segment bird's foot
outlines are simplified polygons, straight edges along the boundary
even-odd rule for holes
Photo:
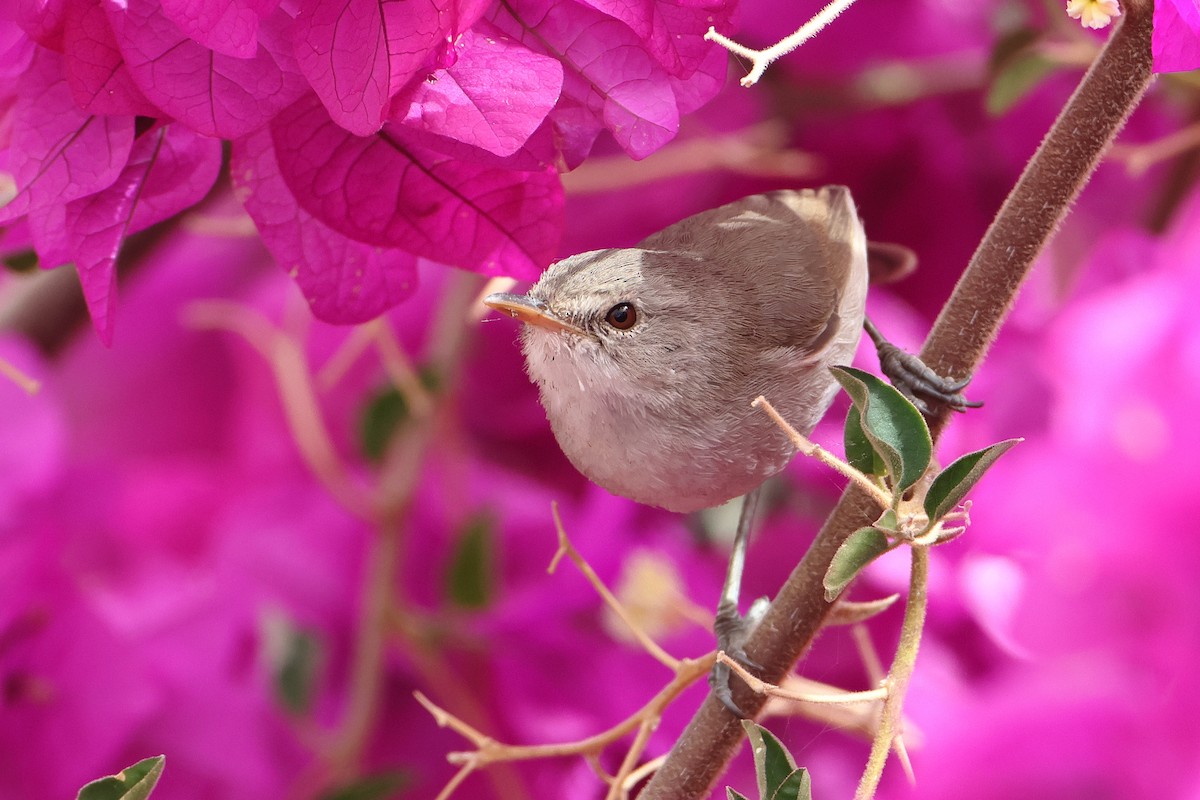
[[[919,411],[927,417],[932,415],[940,405],[961,413],[968,408],[980,408],[983,403],[968,401],[962,393],[971,380],[970,376],[957,381],[937,374],[916,355],[904,351],[887,340],[868,319],[864,325],[876,347],[882,372],[899,391],[912,401]]]
[[[713,628],[718,641],[718,648],[735,661],[750,670],[761,670],[761,666],[749,658],[744,650],[744,645],[765,614],[770,604],[768,597],[761,597],[753,602],[745,617],[739,614],[735,605],[723,603],[719,606]],[[709,678],[709,682],[714,694],[731,713],[740,718],[746,718],[746,714],[734,702],[730,685],[732,672],[728,664],[718,661],[714,666]]]

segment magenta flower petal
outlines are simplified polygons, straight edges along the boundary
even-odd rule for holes
[[[548,56],[530,51],[484,22],[479,22],[474,29],[464,32],[454,46],[459,56],[453,65],[430,76],[430,80],[416,84],[407,110],[397,120],[407,127],[438,134],[470,144],[500,156],[511,156],[528,140],[557,102],[563,81],[563,69],[558,61]]]
[[[82,287],[97,333],[106,344],[111,342],[116,299],[115,262],[125,236],[173,215],[201,200],[214,183],[221,163],[220,142],[200,135],[177,123],[148,132],[135,141],[128,163],[117,180],[103,191],[54,208],[52,213],[30,216],[30,223],[43,263],[73,261],[79,271]]]
[[[1155,72],[1166,72],[1187,71],[1200,68],[1200,8],[1191,0],[1158,0],[1154,6],[1154,28],[1152,38],[1152,55]]]
[[[666,70],[645,50],[637,35],[625,24],[571,0],[523,0],[495,7],[492,18],[496,25],[531,49],[550,54],[561,61],[566,72],[563,95],[572,126],[602,126],[608,129],[622,148],[635,159],[644,158],[672,139],[679,129],[679,112]]]
[[[416,256],[394,248],[385,249],[355,241],[321,223],[300,207],[280,175],[270,134],[264,129],[234,142],[231,166],[235,189],[276,261],[293,277],[318,318],[333,323],[355,323],[371,319],[411,295],[416,283]]]
[[[296,56],[302,71],[337,125],[361,136],[377,132],[387,117],[389,100],[422,69],[432,68],[431,51],[438,45],[454,50],[450,43],[456,34],[469,28],[477,15],[462,18],[457,7],[448,0],[412,0],[402,3],[381,3],[376,0],[314,0],[303,9],[296,21]]]
[[[562,139],[556,135],[556,128],[552,117],[547,117],[537,129],[510,155],[502,156],[453,136],[439,134],[404,125],[403,136],[407,143],[424,147],[445,155],[465,161],[519,171],[530,172],[542,170],[550,166],[558,165],[558,171],[566,171],[578,165],[578,161],[568,165],[562,154]],[[586,147],[591,148],[591,140]]]
[[[32,62],[36,47],[21,27],[9,20],[0,19],[0,78],[13,79],[24,73]]]
[[[66,10],[67,0],[7,0],[5,5],[12,8],[6,13],[38,44],[49,49],[61,52],[63,43],[63,27]]]
[[[670,81],[676,99],[679,114],[689,114],[699,109],[715,97],[721,90],[725,84],[728,72],[728,57],[726,51],[720,48],[714,48],[709,50],[705,59],[688,78],[682,79],[671,76]]]
[[[402,128],[389,129],[372,137],[354,137],[334,123],[312,94],[281,113],[271,125],[280,172],[301,206],[330,227],[358,241],[404,249],[419,255],[485,273],[532,277],[550,260],[557,246],[563,197],[560,180],[551,168],[538,172],[516,172],[456,160],[404,140]]]
[[[178,26],[181,31],[195,42],[217,53],[244,59],[254,58],[258,44],[257,37],[260,17],[271,10],[271,5],[251,0],[161,0],[163,14]],[[255,7],[265,5],[262,9]]]
[[[126,10],[109,3],[108,12],[119,46],[135,82],[151,102],[201,134],[233,139],[260,127],[304,92],[304,79],[297,74],[283,33],[291,20],[280,10],[261,22],[256,55],[249,59],[236,58],[213,51],[189,39],[166,17],[152,0],[130,0]]]
[[[672,76],[686,79],[708,59],[712,51],[722,49],[702,38],[710,26],[722,31],[729,30],[734,6],[730,3],[703,3],[694,5],[652,0],[633,2],[626,0],[583,0],[587,5],[626,24],[641,40],[645,47]]]
[[[554,166],[558,172],[567,172],[579,166],[588,156],[602,127],[592,114],[569,98],[560,96],[556,105],[538,128],[513,154],[502,157],[461,139],[404,126],[404,140],[461,160],[513,170],[531,172]]]
[[[134,82],[119,50],[107,16],[100,5],[86,0],[70,0],[66,17],[63,36],[66,79],[74,99],[81,109],[91,114],[161,116],[161,111],[148,101]]]
[[[13,112],[13,129],[8,168],[13,175],[17,193],[9,204],[0,209],[0,223],[9,222],[23,215],[94,193],[110,185],[125,165],[133,139],[133,117],[90,116],[79,109],[62,74],[62,57],[42,49],[22,80]]]

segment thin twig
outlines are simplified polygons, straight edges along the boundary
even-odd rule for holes
[[[870,495],[883,510],[892,506],[892,497],[862,473],[836,456],[810,440],[786,422],[763,396],[759,396],[751,403],[752,407],[763,409],[780,428],[784,431],[800,453],[813,458],[830,467],[849,479]]]
[[[854,602],[839,598],[826,620],[826,625],[830,626],[847,625],[855,625],[857,630],[858,624],[890,608],[899,598],[899,594],[893,594],[886,597],[872,601]]]
[[[273,324],[261,312],[232,301],[194,301],[184,311],[185,322],[196,328],[225,330],[237,334],[258,351],[271,368],[276,381],[278,395],[283,405],[292,436],[307,466],[335,500],[354,515],[369,522],[375,522],[371,499],[363,488],[353,481],[334,444],[324,423],[304,352],[299,344]]]
[[[1157,164],[1200,146],[1200,123],[1193,123],[1154,141],[1141,143],[1115,143],[1109,154],[1109,160],[1124,162],[1129,175],[1138,177]]]
[[[380,712],[379,696],[384,682],[385,653],[388,610],[391,604],[391,593],[396,581],[395,568],[400,531],[390,526],[378,531],[367,558],[368,573],[363,589],[360,615],[352,656],[349,701],[339,720],[330,751],[326,758],[335,776],[343,779],[355,775],[361,768],[361,760]]]
[[[381,361],[392,383],[408,404],[414,417],[418,420],[424,420],[432,415],[434,408],[433,398],[422,383],[420,377],[401,347],[392,329],[384,318],[365,323],[362,327],[368,330],[378,350]]]
[[[342,379],[357,360],[368,349],[373,337],[372,331],[367,326],[357,325],[352,328],[349,334],[334,353],[326,361],[316,375],[316,384],[321,391],[329,391]]]
[[[437,796],[434,800],[448,800],[467,777],[476,770],[476,764],[469,763],[464,765],[451,779]]]
[[[721,170],[741,175],[793,180],[810,179],[821,170],[822,161],[810,153],[788,148],[788,127],[779,120],[770,120],[729,133],[676,139],[642,161],[634,162],[624,155],[598,156],[590,158],[574,170],[562,176],[564,189],[573,196],[628,189],[671,178]]]
[[[649,760],[630,772],[623,783],[622,787],[623,793],[623,798],[627,798],[629,793],[639,782],[655,772],[667,758],[665,754],[654,759]]]
[[[757,694],[793,701],[812,704],[845,705],[880,701],[886,698],[888,693],[886,688],[854,692],[814,693],[797,692],[761,680],[750,673],[742,665],[722,651],[718,651],[716,660],[727,665]]]
[[[5,377],[28,395],[35,395],[41,390],[41,382],[26,373],[6,359],[0,357],[0,376]]]
[[[751,71],[740,80],[743,87],[750,87],[760,79],[769,64],[780,57],[789,53],[814,36],[834,19],[855,2],[855,0],[833,0],[818,13],[794,33],[772,46],[761,50],[755,50],[744,46],[718,33],[711,27],[705,35],[706,40],[713,41],[735,54],[749,59],[753,65]]]
[[[547,571],[553,573],[562,557],[567,556],[576,566],[601,597],[610,610],[618,616],[641,646],[654,658],[671,670],[679,670],[680,661],[666,653],[630,616],[620,602],[605,585],[587,562],[574,547],[564,529],[556,501],[550,505],[558,537],[559,546]]]
[[[629,776],[635,769],[649,741],[650,736],[657,727],[658,719],[644,719],[639,726],[634,741],[627,752],[618,771],[612,780],[605,800],[619,800],[624,791],[624,785]]]
[[[619,723],[593,736],[569,742],[534,745],[507,745],[487,736],[417,692],[413,693],[418,701],[430,711],[439,726],[448,727],[470,741],[478,749],[470,752],[451,752],[446,757],[452,763],[463,764],[470,763],[480,767],[494,763],[540,759],[556,757],[597,755],[606,747],[636,730],[648,721],[655,721],[660,718],[663,710],[680,694],[697,681],[707,676],[715,660],[715,653],[698,659],[683,659],[674,678],[640,709]]]

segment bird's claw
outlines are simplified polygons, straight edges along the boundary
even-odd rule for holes
[[[887,341],[877,343],[881,371],[902,394],[909,398],[922,414],[929,416],[940,405],[961,413],[967,409],[981,407],[982,403],[968,401],[961,392],[970,383],[971,377],[955,380],[937,374],[917,356],[904,351]]]
[[[971,376],[956,380],[937,374],[917,356],[903,350],[889,342],[869,319],[864,319],[864,328],[875,345],[882,372],[896,388],[910,400],[924,416],[930,417],[940,405],[958,412],[982,406],[982,402],[969,402],[961,393],[971,381]]]
[[[767,597],[761,597],[754,602],[745,616],[740,615],[735,605],[722,603],[718,609],[714,623],[714,629],[718,642],[718,648],[730,658],[750,671],[760,671],[762,666],[750,658],[743,649],[745,643],[762,618],[769,606]],[[732,670],[728,664],[718,661],[713,667],[708,680],[713,693],[731,713],[740,718],[747,718],[745,712],[734,702],[730,685]]]

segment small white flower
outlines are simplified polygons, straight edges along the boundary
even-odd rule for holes
[[[1118,0],[1067,0],[1066,10],[1069,16],[1074,19],[1079,19],[1084,28],[1100,29],[1108,26],[1114,18],[1121,14]]]

